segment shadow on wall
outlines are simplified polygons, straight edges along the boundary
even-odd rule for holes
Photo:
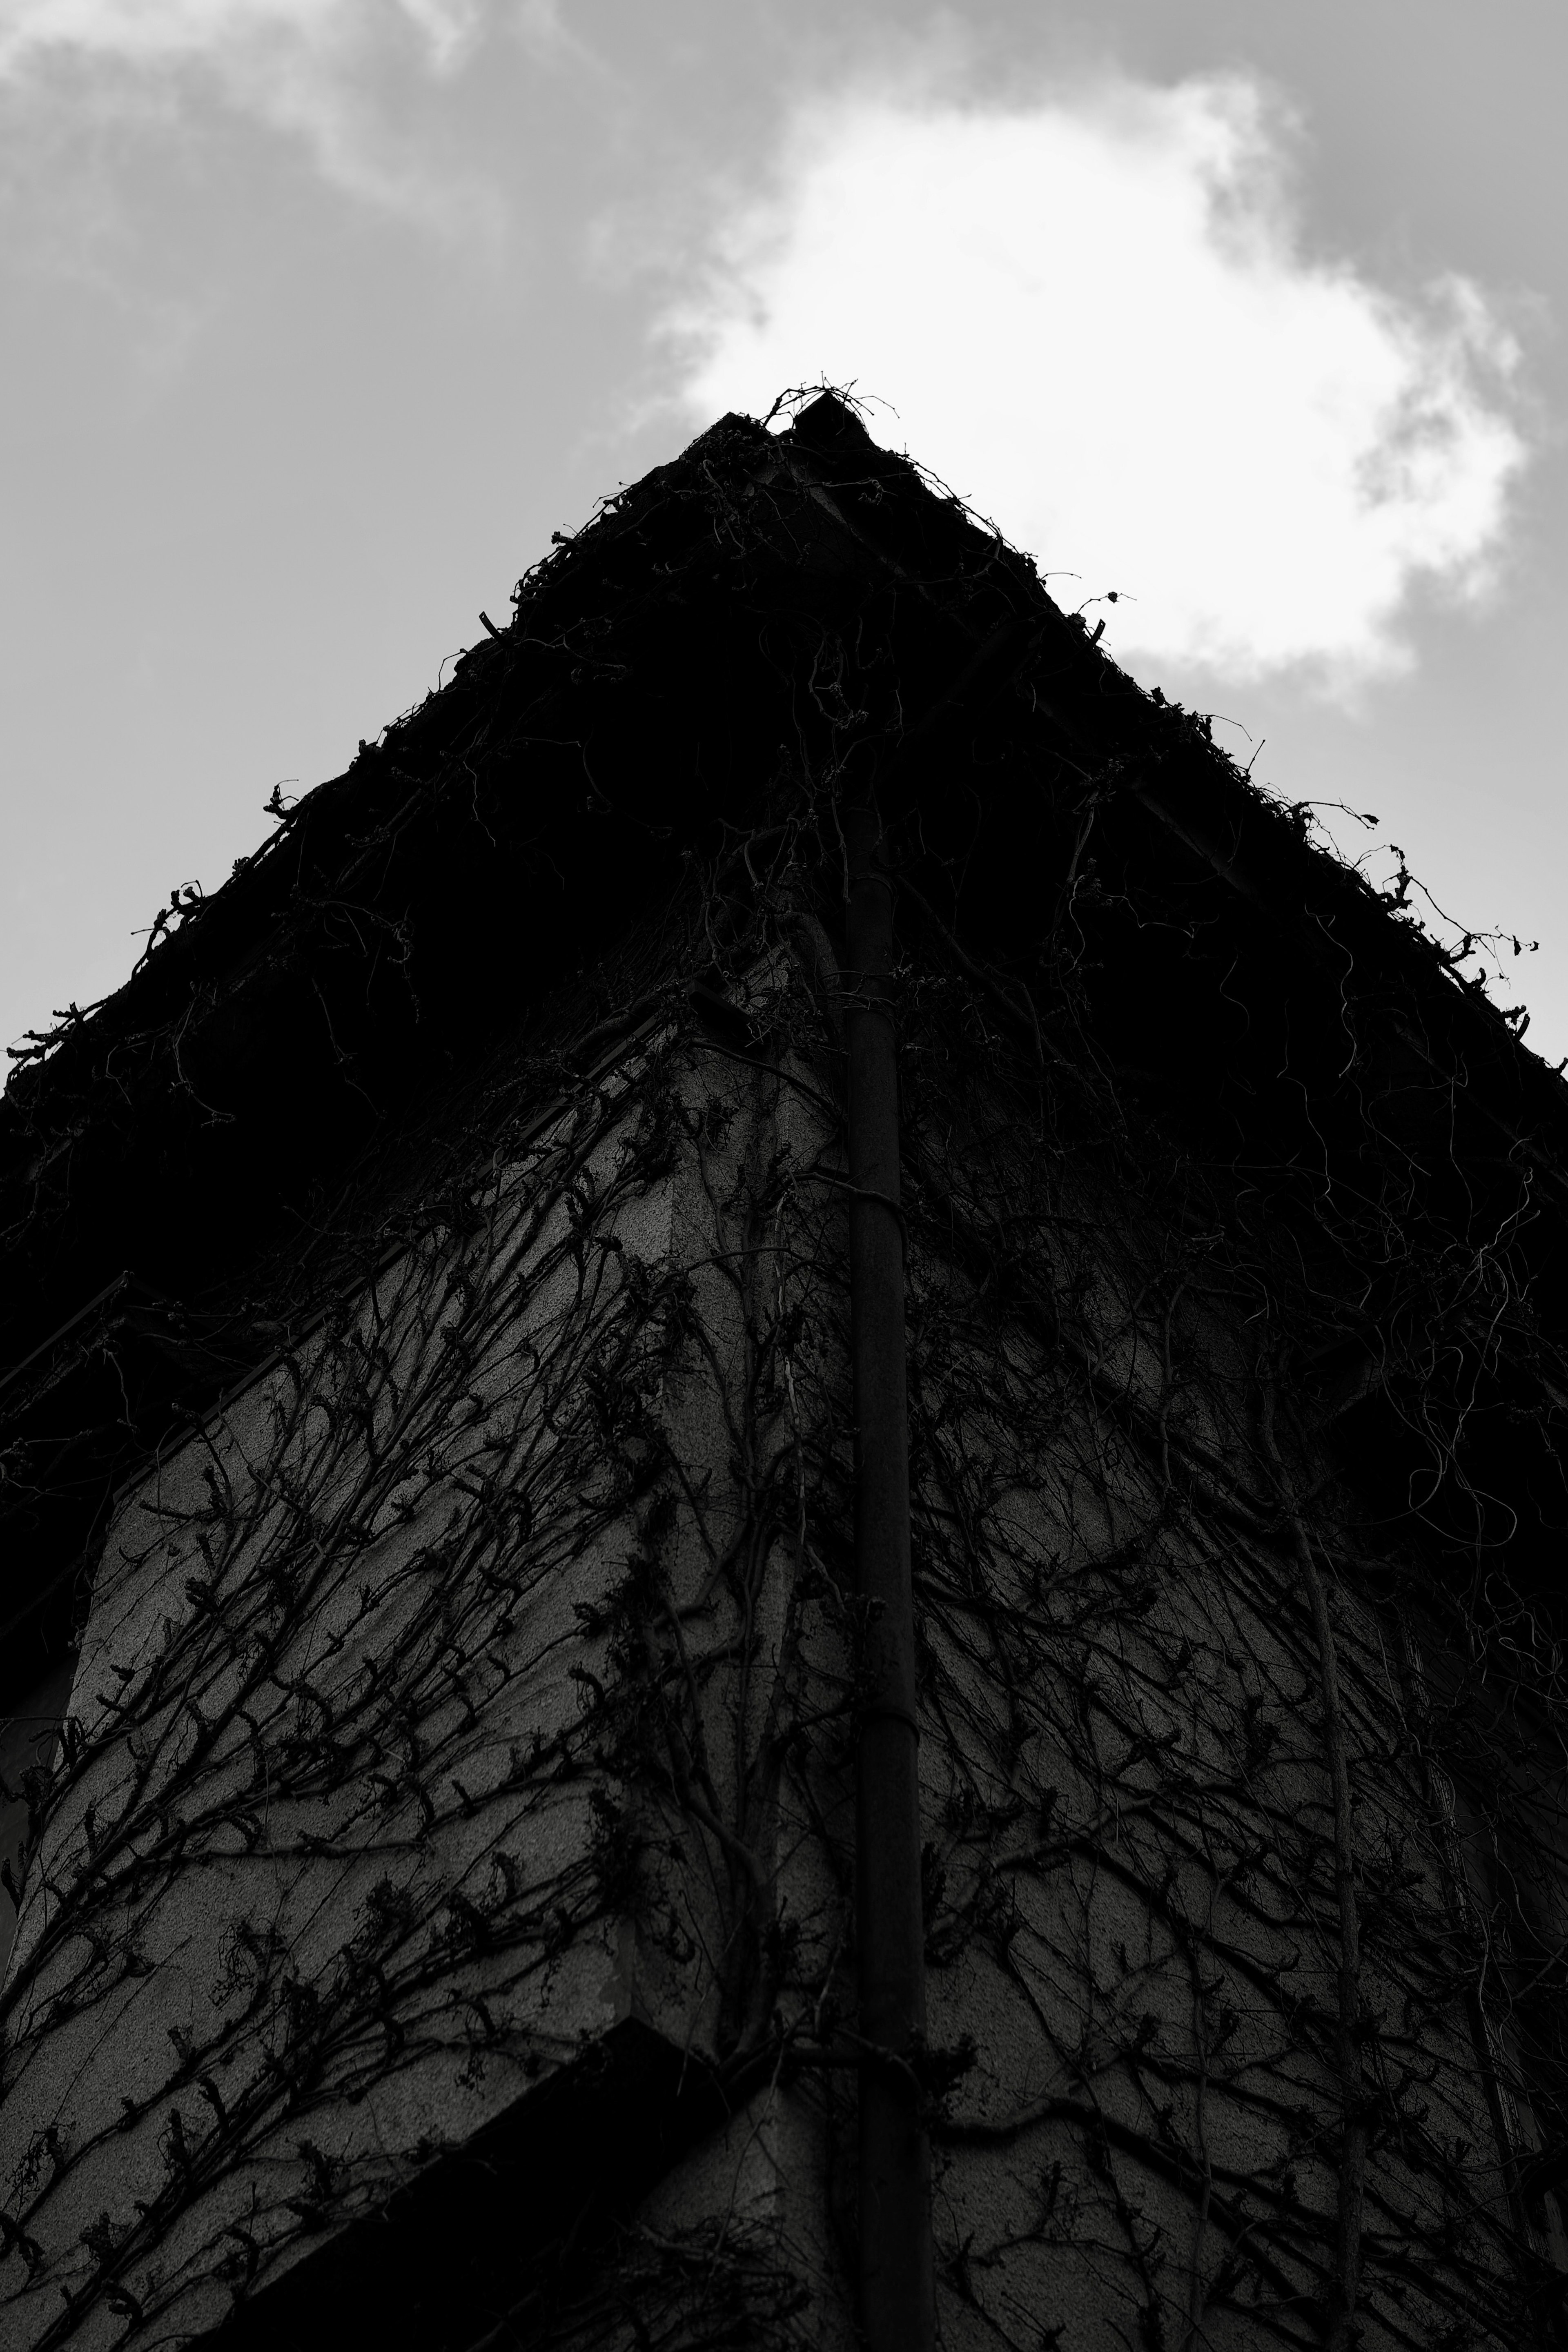
[[[74,1656],[57,1664],[26,1697],[16,1714],[0,1717],[0,1861],[5,1865],[5,1878],[0,1881],[0,1983],[4,1979],[15,1936],[17,1913],[13,1889],[19,1888],[21,1874],[20,1854],[26,1836],[28,1814],[25,1779],[34,1769],[49,1769],[59,1728],[68,1705],[76,1664]]]

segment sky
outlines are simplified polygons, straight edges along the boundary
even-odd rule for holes
[[[267,799],[309,789],[426,691],[549,542],[731,406],[762,414],[790,385],[853,383],[877,436],[918,457],[1041,563],[1059,601],[1106,622],[1105,646],[1147,685],[1218,717],[1216,733],[1270,790],[1319,805],[1330,834],[1381,877],[1405,856],[1450,929],[1497,935],[1471,957],[1550,1060],[1568,1055],[1568,818],[1556,718],[1568,603],[1567,152],[1557,121],[1568,33],[1553,0],[0,0],[0,1044],[117,986],[172,888],[215,886],[268,832]]]

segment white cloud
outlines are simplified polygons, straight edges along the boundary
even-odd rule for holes
[[[439,227],[483,228],[486,199],[462,174],[435,168],[390,125],[377,75],[395,65],[412,66],[421,81],[451,78],[467,62],[494,16],[493,0],[0,0],[0,80],[20,94],[47,92],[64,76],[128,74],[142,81],[200,75],[238,110],[301,141],[326,178],[357,197]],[[551,18],[533,2],[518,15],[516,28],[531,46],[542,46]]]
[[[284,35],[318,50],[341,47],[391,18],[414,34],[437,68],[455,61],[472,35],[481,12],[477,0],[0,0],[0,70],[10,71],[28,58],[72,53],[147,65],[213,58],[258,37]]]
[[[373,9],[355,0],[4,0],[0,7],[0,63],[7,64],[26,52],[65,47],[146,58],[206,53],[237,35],[281,26],[317,38],[346,22],[374,13],[400,16],[420,34],[438,58],[449,54],[470,30],[480,11],[475,0],[377,0]]]
[[[826,378],[897,404],[873,429],[931,466],[1042,562],[1082,572],[1085,593],[1114,587],[1137,598],[1114,613],[1116,647],[1247,676],[1300,667],[1336,692],[1408,663],[1400,621],[1418,581],[1474,599],[1491,579],[1525,444],[1507,408],[1515,342],[1478,289],[1458,277],[1401,299],[1352,266],[1307,255],[1286,172],[1287,128],[1253,84],[1233,76],[1157,89],[1117,81],[1004,110],[866,94],[809,108],[795,121],[772,194],[733,214],[702,290],[663,320],[682,356],[681,398],[705,417],[732,406],[764,411],[780,385]]]

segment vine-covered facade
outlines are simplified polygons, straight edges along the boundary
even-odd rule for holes
[[[349,2328],[405,2351],[873,2343],[854,2147],[868,2080],[898,2074],[929,2150],[935,2326],[942,2344],[999,2347],[1515,2347],[1563,2341],[1568,2123],[1562,1448],[1568,1405],[1568,1094],[1433,940],[1215,750],[1205,723],[1137,689],[1010,551],[825,396],[782,432],[729,417],[538,566],[448,687],[363,750],[209,899],[174,906],[128,987],[34,1044],[4,1102],[5,1693],[17,1825],[16,1935],[0,1995],[0,2342],[19,2347],[322,2347]],[[849,808],[873,808],[895,910],[899,1189],[903,1268],[925,2022],[895,2052],[867,2032],[858,2000],[857,1753],[876,1699],[879,1612],[859,1585],[847,1035],[865,996],[846,945]]]

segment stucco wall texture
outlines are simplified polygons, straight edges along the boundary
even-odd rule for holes
[[[841,1161],[835,1107],[820,1068],[746,1062],[679,1025],[644,1034],[529,1133],[500,1136],[464,1208],[402,1248],[121,1498],[94,1588],[60,1753],[40,1801],[2,2006],[0,2343],[8,2352],[191,2342],[496,2118],[514,2114],[630,2021],[736,2086],[731,2111],[598,2234],[494,2341],[595,2346],[853,2343],[852,1762],[856,1675]],[[1160,1212],[1106,1199],[1090,1170],[1062,1171],[1035,1295],[990,1291],[962,1240],[1039,1181],[1039,1151],[998,1113],[937,1200],[911,1172],[910,1349],[940,2318],[943,2343],[1098,2352],[1312,2340],[1331,2273],[1346,2101],[1332,2034],[1340,1952],[1321,1682],[1308,1608],[1234,1397],[1247,1360],[1242,1315],[1200,1287],[1172,1307]],[[1474,1823],[1431,1748],[1443,1668],[1421,1626],[1368,1595],[1323,1535],[1355,1807],[1369,2150],[1359,2339],[1368,2348],[1510,2342],[1508,2159],[1534,2147],[1530,2103],[1475,1965]],[[1546,2259],[1559,2223],[1548,2199],[1531,2219]]]

